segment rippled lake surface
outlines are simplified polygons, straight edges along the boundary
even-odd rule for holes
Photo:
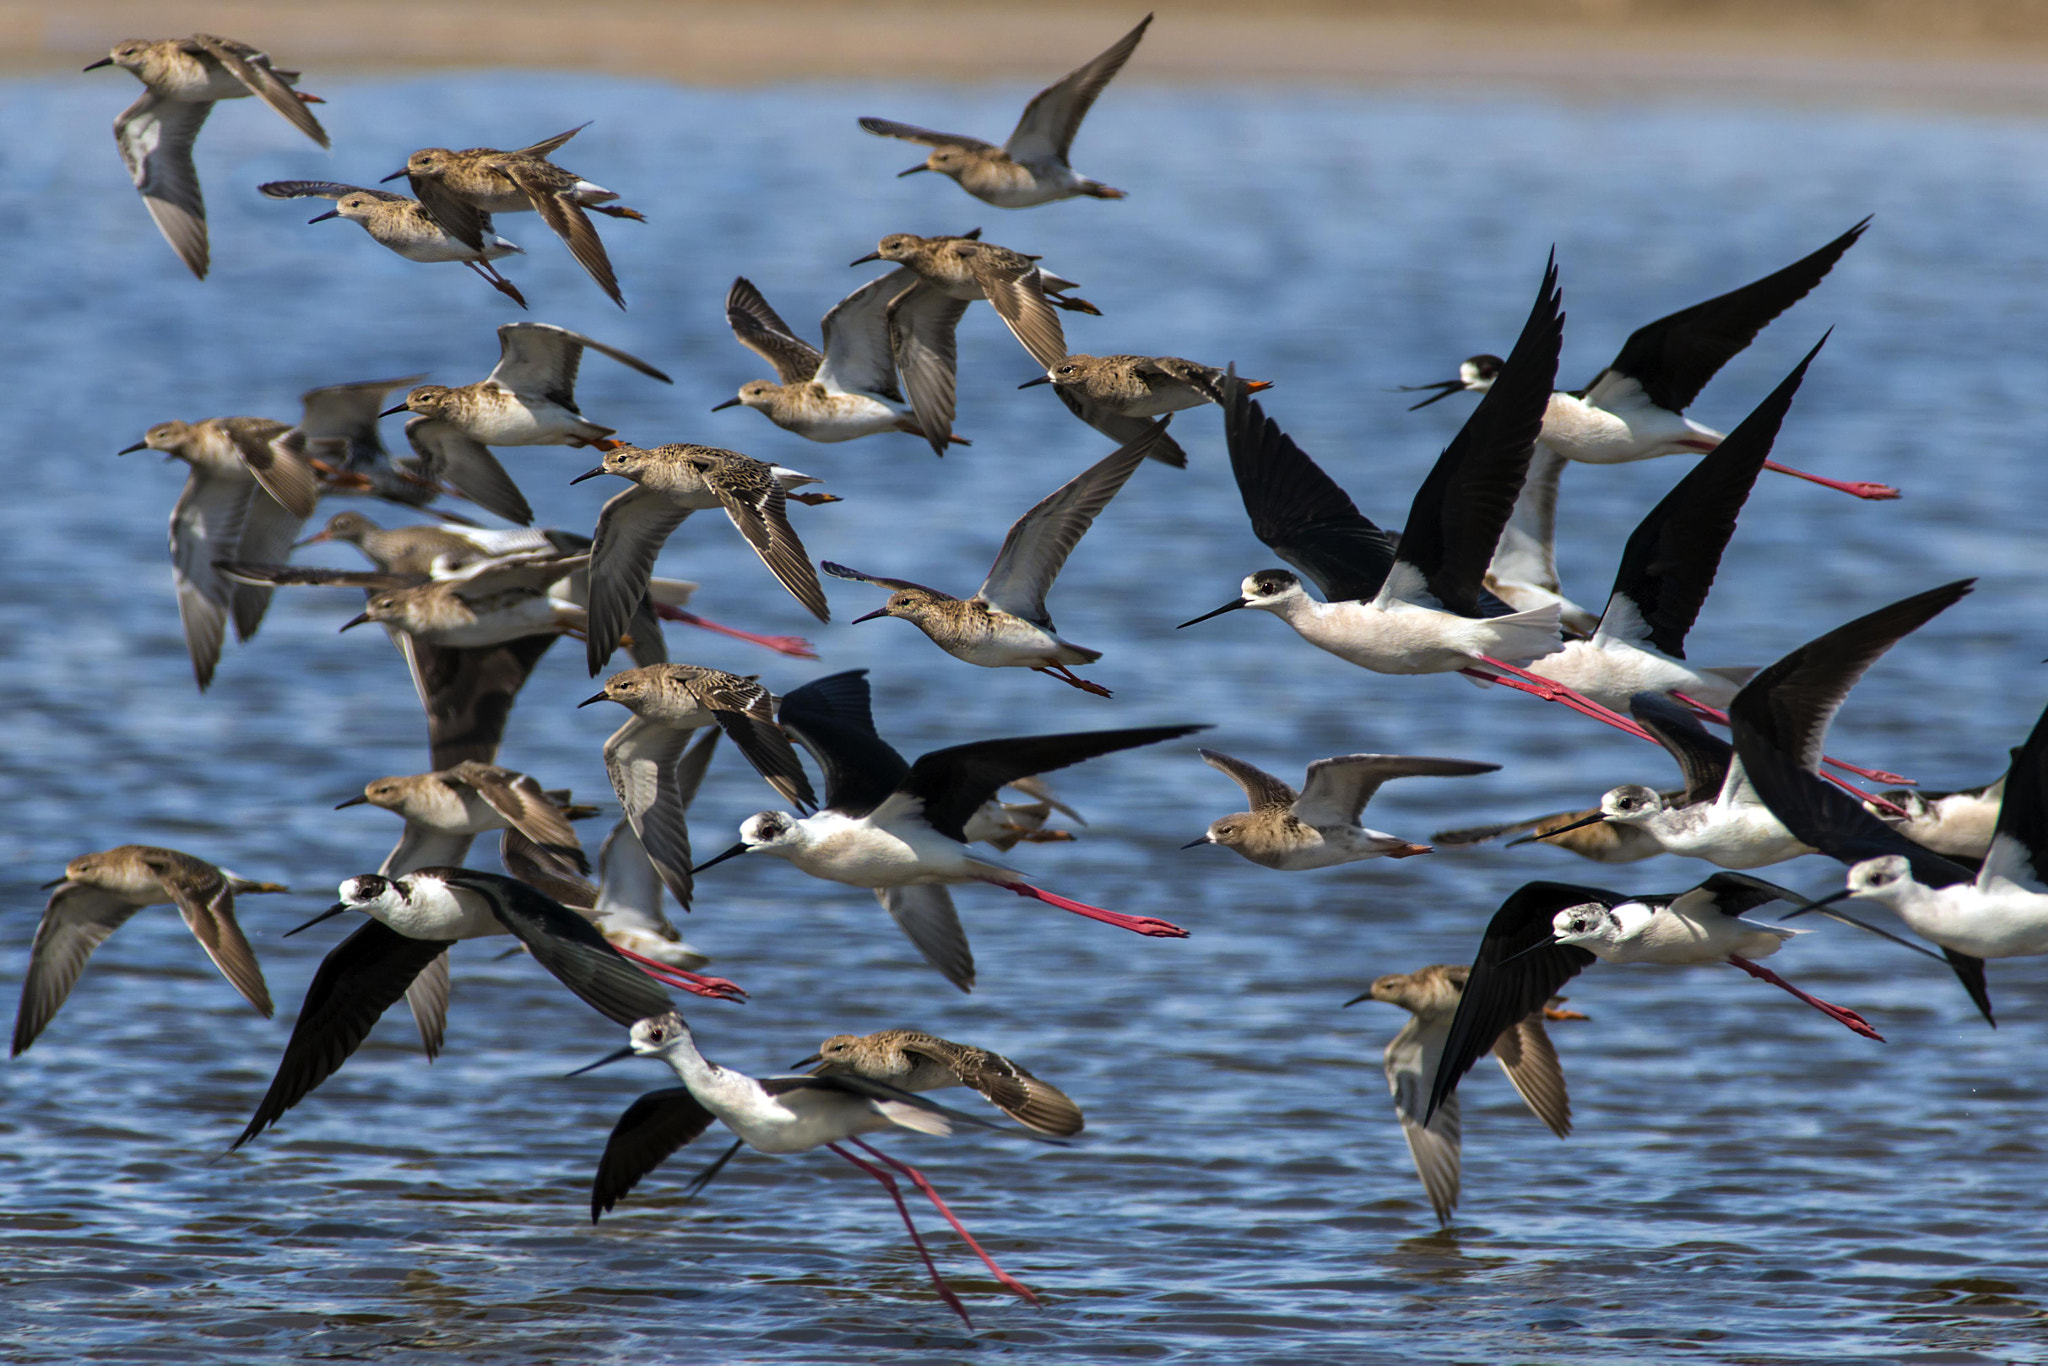
[[[76,853],[130,841],[170,844],[300,891],[242,904],[281,1014],[261,1021],[216,977],[169,908],[146,911],[103,948],[53,1027],[0,1080],[0,1346],[11,1360],[912,1361],[2038,1361],[2047,1356],[2048,972],[2036,959],[1993,964],[1994,1033],[1939,966],[1834,926],[1791,944],[1775,965],[1886,1031],[1878,1046],[1730,970],[1597,969],[1572,985],[1590,1023],[1556,1026],[1578,1128],[1554,1141],[1487,1066],[1467,1082],[1464,1206],[1439,1233],[1393,1120],[1378,1062],[1398,1012],[1340,1005],[1378,974],[1469,959],[1492,908],[1535,876],[1665,892],[1704,873],[1670,859],[1609,870],[1546,848],[1476,850],[1286,876],[1186,843],[1240,797],[1181,742],[1093,762],[1056,783],[1090,820],[1077,841],[1013,854],[1050,888],[1190,927],[1186,942],[1142,940],[986,889],[959,893],[982,984],[963,997],[919,964],[867,895],[753,859],[707,873],[686,931],[753,1000],[690,1009],[707,1053],[753,1073],[778,1071],[831,1033],[909,1024],[1011,1053],[1086,1108],[1086,1140],[1061,1150],[984,1135],[895,1140],[1046,1307],[1009,1300],[952,1239],[933,1243],[977,1320],[971,1335],[936,1301],[882,1192],[829,1155],[737,1161],[702,1202],[679,1199],[707,1138],[592,1229],[587,1184],[612,1119],[668,1075],[646,1063],[564,1080],[620,1040],[530,963],[463,946],[448,1052],[429,1068],[400,1010],[336,1077],[243,1153],[220,1158],[267,1084],[307,981],[338,930],[279,937],[384,856],[398,830],[381,811],[329,809],[369,778],[423,767],[422,720],[397,658],[371,631],[336,636],[349,594],[287,591],[204,697],[191,687],[162,539],[183,468],[114,453],[163,418],[295,413],[306,387],[421,371],[455,384],[484,374],[511,306],[457,267],[416,267],[251,186],[278,177],[376,181],[419,144],[519,144],[594,118],[562,160],[647,212],[647,225],[600,220],[632,311],[616,312],[530,215],[498,225],[531,253],[507,264],[541,318],[590,332],[672,372],[672,389],[591,357],[583,408],[636,440],[723,443],[819,474],[845,503],[793,510],[812,555],[967,591],[1014,516],[1107,448],[1042,391],[1014,392],[1033,367],[986,309],[961,327],[960,451],[939,464],[909,436],[816,447],[716,403],[765,370],[724,328],[723,292],[743,272],[802,329],[869,273],[844,268],[886,231],[987,231],[1079,281],[1105,317],[1066,319],[1076,350],[1179,352],[1278,381],[1267,407],[1381,522],[1393,524],[1468,403],[1408,414],[1392,386],[1441,378],[1466,353],[1507,349],[1554,242],[1569,308],[1564,383],[1589,378],[1636,325],[1782,266],[1874,212],[1874,227],[1821,288],[1726,369],[1693,411],[1725,430],[1833,326],[1777,448],[1785,461],[1906,489],[1882,506],[1765,475],[1691,643],[1696,660],[1761,664],[1857,613],[1964,574],[1980,588],[1876,667],[1845,708],[1831,749],[1948,788],[1993,778],[2048,698],[2042,338],[2048,331],[2048,129],[2036,122],[1725,104],[1592,104],[1494,96],[1113,88],[1082,134],[1082,165],[1132,196],[1004,214],[930,176],[892,180],[913,152],[860,134],[856,114],[997,130],[1028,90],[842,87],[716,93],[534,73],[311,81],[338,150],[327,157],[250,101],[217,112],[199,145],[217,267],[203,286],[181,271],[123,177],[106,128],[135,87],[108,73],[0,86],[10,553],[1,558],[4,977],[19,978],[47,881]],[[1065,634],[1103,649],[1108,704],[1034,675],[955,664],[899,622],[846,627],[878,593],[832,581],[835,624],[817,628],[709,514],[670,542],[663,571],[702,580],[707,615],[817,641],[817,666],[672,626],[671,655],[793,686],[828,669],[871,668],[881,729],[908,754],[993,734],[1171,721],[1212,722],[1206,742],[1290,777],[1324,754],[1380,749],[1497,760],[1497,775],[1394,784],[1372,806],[1373,824],[1408,835],[1590,803],[1611,784],[1668,780],[1661,754],[1528,697],[1358,671],[1251,613],[1174,631],[1274,558],[1250,536],[1210,409],[1177,420],[1191,470],[1143,469],[1076,552],[1052,600]],[[503,761],[600,798],[609,709],[574,710],[591,688],[573,644],[547,658],[514,712]],[[1560,518],[1567,589],[1598,604],[1627,530],[1682,472],[1674,461],[1569,473]],[[506,457],[546,521],[587,531],[608,489],[578,452],[534,447]],[[773,797],[727,755],[692,813],[707,850]],[[1774,873],[1813,894],[1840,885],[1837,865],[1815,857]]]

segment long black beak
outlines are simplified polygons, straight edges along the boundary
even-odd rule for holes
[[[606,473],[605,469],[600,466],[575,477],[569,482],[573,485],[602,475]]]
[[[347,903],[337,903],[317,916],[286,932],[283,937],[289,937],[331,918],[342,914],[352,909]]]
[[[1206,833],[1205,835],[1179,847],[1183,850],[1192,849],[1208,844],[1210,841]]]
[[[138,452],[147,449],[147,441],[142,441],[116,452],[117,456],[125,456],[126,454]]]
[[[856,624],[889,615],[886,607],[852,619],[849,624]]]
[[[635,1049],[629,1044],[595,1062],[564,1075],[568,1077],[577,1076],[607,1065],[635,1056]]]
[[[309,225],[315,223],[335,218],[339,216],[339,210],[332,210],[321,214],[307,221]]]
[[[714,406],[710,411],[715,412],[724,410],[741,404],[743,400],[736,396],[733,398]]]
[[[40,890],[48,890],[59,886],[68,881],[68,876],[60,876],[60,877],[44,884],[40,884]]]
[[[1432,396],[1411,405],[1408,411],[1415,411],[1440,401],[1464,390],[1465,386],[1462,380],[1454,380],[1419,386],[1399,386],[1399,392],[1419,392],[1429,390],[1438,390]]]
[[[344,809],[368,803],[367,795],[359,795],[337,803],[333,809],[338,810]]]
[[[294,550],[308,546],[329,541],[331,537],[328,531],[324,530],[293,544],[290,548]]]
[[[409,411],[408,404],[402,401],[400,404],[385,410],[377,414],[378,418],[394,415],[403,412]]]
[[[82,71],[88,72],[97,69],[108,66],[113,64],[113,58],[111,56],[101,59],[82,68]]]
[[[1500,960],[1495,966],[1501,966],[1533,953],[1542,948],[1550,946],[1557,942],[1554,935]]]
[[[1357,1004],[1373,998],[1370,988],[1367,991],[1360,994],[1343,1003],[1344,1009]]]
[[[339,632],[344,632],[357,626],[368,623],[373,619],[365,612],[351,619],[339,628]]]
[[[1532,834],[1510,842],[1506,847],[1514,847],[1529,843],[1554,837],[1575,830],[1599,823],[1606,819],[1603,813],[1596,813],[1571,823],[1540,834]]]
[[[1215,617],[1231,611],[1241,609],[1249,606],[1248,600],[1241,596],[1216,609],[1181,624],[1175,629],[1181,629]]]
[[[746,842],[742,841],[706,862],[694,866],[688,871],[694,876],[725,861],[748,852],[749,847]]]
[[[822,1063],[822,1054],[814,1054],[791,1065],[790,1070],[794,1071]]]
[[[1019,390],[1051,383],[1051,376],[1047,374],[1027,381],[1017,386]]]
[[[1845,888],[1822,898],[1804,903],[1795,909],[1785,913],[1778,918],[1788,919],[1853,898],[1856,894],[1853,888]]]
[[[899,173],[896,178],[904,178],[912,174],[930,170],[931,168],[926,163],[921,163]]]
[[[848,264],[854,266],[874,261],[880,260],[881,256],[879,251],[875,251],[856,259]]]
[[[408,175],[408,171],[405,167],[386,176],[381,178],[379,183],[386,183]]]
[[[608,693],[602,691],[592,696],[577,704],[579,709],[601,701],[608,700]]]

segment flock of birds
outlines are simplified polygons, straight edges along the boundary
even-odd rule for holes
[[[1206,728],[1175,724],[969,741],[906,760],[877,731],[865,670],[825,675],[778,696],[753,678],[667,661],[663,623],[685,623],[812,659],[804,641],[721,626],[686,610],[695,585],[653,576],[661,548],[695,510],[722,510],[763,565],[821,623],[830,616],[817,571],[888,590],[870,617],[907,620],[949,656],[985,668],[1029,668],[1106,699],[1109,690],[1076,674],[1101,654],[1059,636],[1046,597],[1084,532],[1143,464],[1186,465],[1170,415],[1215,403],[1252,531],[1289,566],[1246,574],[1238,595],[1185,627],[1248,608],[1277,615],[1310,644],[1380,674],[1455,673],[1552,701],[1665,748],[1683,785],[1613,788],[1592,808],[1434,835],[1435,845],[1544,841],[1603,864],[1678,853],[1719,870],[1680,894],[1634,895],[1562,882],[1528,882],[1493,913],[1471,962],[1379,978],[1364,995],[1413,1013],[1384,1055],[1393,1103],[1433,1210],[1447,1223],[1459,1196],[1459,1079],[1490,1051],[1545,1126],[1569,1133],[1567,1087],[1545,1021],[1577,1019],[1556,993],[1592,963],[1733,964],[1873,1041],[1883,1036],[1858,1012],[1804,992],[1761,964],[1798,931],[1748,918],[1771,901],[1832,917],[1946,962],[1990,1022],[1985,959],[2048,953],[2048,718],[2015,751],[2008,775],[1978,790],[1932,795],[1822,752],[1830,723],[1857,679],[1890,647],[1971,591],[1969,580],[1925,590],[1851,620],[1761,669],[1694,665],[1684,647],[1755,480],[1770,468],[1872,499],[1896,490],[1792,471],[1769,456],[1818,346],[1727,434],[1684,415],[1715,372],[1824,278],[1868,220],[1788,267],[1641,327],[1582,391],[1556,389],[1563,316],[1554,260],[1506,357],[1474,356],[1418,406],[1471,391],[1479,402],[1416,493],[1398,535],[1371,521],[1252,398],[1271,385],[1181,357],[1069,353],[1060,314],[1097,312],[1033,256],[980,239],[889,234],[859,260],[888,266],[826,313],[814,348],[742,277],[726,299],[733,334],[776,370],[729,399],[814,442],[911,433],[941,456],[954,444],[954,329],[974,300],[995,310],[1065,405],[1117,447],[1018,518],[972,597],[809,558],[788,504],[829,502],[810,476],[715,446],[631,446],[578,409],[574,385],[585,351],[670,384],[649,362],[560,326],[508,322],[489,376],[454,388],[395,378],[313,389],[297,422],[243,416],[158,423],[138,443],[191,466],[171,521],[171,555],[184,634],[201,690],[218,667],[229,623],[247,641],[279,586],[360,588],[365,604],[342,628],[379,623],[405,660],[426,714],[431,771],[378,779],[352,800],[401,816],[404,833],[377,871],[346,879],[329,916],[364,916],[315,972],[273,1080],[233,1147],[255,1140],[343,1065],[388,1008],[406,999],[431,1059],[444,1042],[452,943],[509,934],[583,1002],[631,1032],[619,1054],[665,1061],[681,1084],[636,1100],[606,1142],[591,1191],[593,1220],[717,1120],[738,1140],[691,1188],[700,1190],[741,1146],[778,1154],[828,1147],[888,1188],[944,1302],[968,1318],[919,1239],[897,1177],[917,1186],[1010,1292],[1037,1299],[980,1248],[922,1175],[862,1136],[972,1126],[1058,1143],[1083,1130],[1074,1102],[1005,1056],[908,1029],[827,1039],[802,1073],[756,1078],[707,1060],[665,987],[716,1000],[744,996],[675,932],[664,899],[689,909],[698,875],[735,856],[778,857],[814,878],[870,890],[929,965],[965,992],[976,970],[949,888],[984,883],[1146,937],[1185,937],[1175,924],[1046,892],[998,857],[1023,842],[1071,838],[1045,773]],[[590,213],[639,220],[612,192],[555,163],[573,130],[517,150],[423,148],[400,170],[416,197],[328,181],[272,182],[264,195],[318,198],[408,260],[463,263],[523,309],[497,216],[535,210],[614,303],[625,300]],[[12,1044],[17,1056],[49,1025],[97,947],[140,907],[174,903],[221,973],[265,1017],[273,1003],[235,913],[236,895],[284,892],[178,851],[131,844],[71,860],[38,925]],[[254,47],[204,35],[118,44],[109,57],[146,87],[114,127],[123,157],[169,245],[203,279],[210,264],[193,141],[215,101],[255,95],[326,147],[299,80]],[[1242,788],[1249,810],[1221,817],[1198,840],[1286,873],[1431,853],[1433,845],[1363,827],[1364,807],[1388,779],[1479,774],[1498,765],[1434,756],[1346,754],[1312,760],[1302,788],[1207,747],[1198,755]],[[572,824],[597,812],[496,759],[519,688],[561,636],[581,638],[593,677],[623,648],[634,662],[588,699],[628,713],[602,753],[621,810],[593,869]],[[865,129],[932,148],[920,165],[1005,209],[1124,193],[1073,171],[1067,153],[1084,114],[1139,45],[1150,19],[1033,99],[1003,146],[877,118]],[[1556,493],[1566,467],[1699,457],[1628,538],[1606,605],[1593,613],[1563,595],[1553,554]],[[589,535],[544,529],[492,446],[589,447],[599,461],[578,479],[623,479]],[[686,814],[724,736],[782,803],[742,822],[737,843],[708,860],[694,854]],[[1814,851],[1849,865],[1844,889],[1814,900],[1748,873]],[[348,510],[301,538],[319,498],[370,496],[438,519],[390,529]],[[324,542],[352,545],[373,567],[345,572],[290,564],[294,547]],[[976,1088],[1018,1128],[937,1103],[926,1091]],[[474,839],[500,831],[503,875],[462,866]],[[1889,907],[1911,937],[1848,916],[1847,898]],[[436,504],[450,495],[515,525],[491,530]],[[403,412],[409,456],[384,449],[378,420]]]

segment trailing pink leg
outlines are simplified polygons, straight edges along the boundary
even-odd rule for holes
[[[1049,893],[1025,883],[985,879],[993,884],[1010,890],[1017,894],[1088,918],[1151,937],[1187,938],[1190,932],[1167,921],[1150,917],[1124,915]]]
[[[896,1181],[885,1171],[855,1156],[836,1143],[824,1145],[830,1150],[881,1182],[890,1194],[896,1205],[917,1250],[927,1269],[938,1294],[959,1316],[970,1329],[974,1326],[962,1303],[942,1278],[913,1222]]]
[[[723,625],[676,607],[656,603],[656,613],[661,619],[693,626],[760,645],[783,654],[798,658],[814,660],[818,657],[809,642],[802,637],[766,635],[753,633]]]
[[[1491,657],[1475,656],[1484,664],[1500,671],[1502,676],[1487,674],[1475,669],[1461,670],[1466,674],[1558,703],[1651,743],[1657,743],[1643,728],[1632,720],[1562,685]]]
[[[665,983],[707,998],[740,1001],[748,994],[736,984],[726,979],[702,975],[679,968],[614,945],[614,949],[622,956],[640,966],[647,975]]]
[[[983,1262],[999,1282],[1033,1305],[1041,1304],[1036,1294],[1001,1268],[979,1244],[941,1198],[920,1171],[857,1138],[851,1138],[850,1143],[908,1177],[921,1191]]]
[[[1838,481],[1795,469],[1774,461],[1765,460],[1763,468],[1805,480],[1864,499],[1877,501],[1894,500],[1901,497],[1900,491],[1892,486],[1868,481]]]
[[[1754,977],[1779,987],[1860,1035],[1882,1042],[1884,1038],[1856,1012],[1824,1001],[1794,986],[1771,970],[1738,955],[1730,954],[1727,961]]]

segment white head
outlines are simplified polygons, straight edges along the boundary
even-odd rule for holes
[[[1848,870],[1846,884],[1850,896],[1886,902],[1895,898],[1914,882],[1908,860],[1902,856],[1892,855],[1861,861]]]
[[[339,900],[350,908],[367,912],[373,909],[392,910],[412,904],[412,889],[406,881],[375,874],[366,874],[347,879],[338,886]]]
[[[1184,628],[1230,611],[1251,607],[1285,614],[1294,603],[1308,600],[1299,579],[1287,569],[1264,569],[1242,579],[1240,596],[1216,609],[1181,624]]]
[[[661,1015],[644,1018],[633,1024],[630,1033],[630,1047],[635,1054],[646,1056],[658,1056],[681,1044],[694,1044],[687,1024],[677,1012],[668,1012]]]
[[[1604,794],[1601,803],[1601,813],[1604,818],[1625,823],[1636,823],[1655,815],[1664,810],[1664,802],[1656,790],[1640,785],[1622,785]]]
[[[1622,922],[1616,911],[1599,902],[1589,902],[1561,910],[1553,916],[1554,943],[1587,946],[1612,943],[1622,936]]]
[[[747,852],[765,852],[786,856],[808,843],[808,833],[799,819],[786,811],[760,812],[743,823],[739,833]]]

